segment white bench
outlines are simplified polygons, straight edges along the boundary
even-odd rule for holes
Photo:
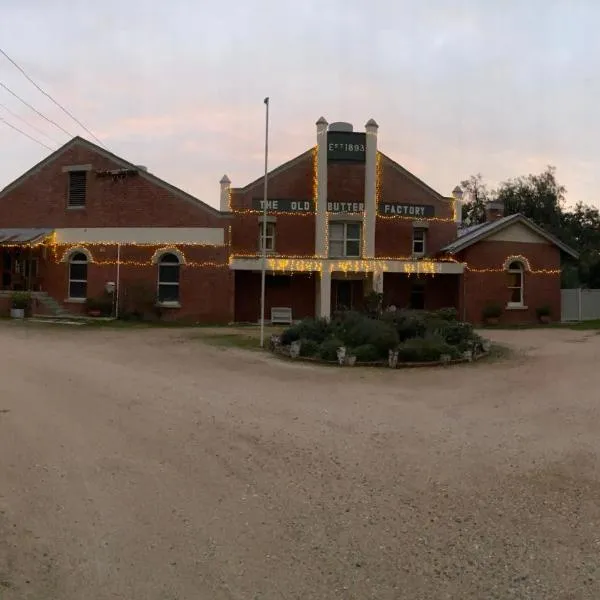
[[[288,307],[271,307],[271,324],[292,324],[292,309]]]

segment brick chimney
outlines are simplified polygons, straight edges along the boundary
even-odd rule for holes
[[[496,201],[488,201],[486,205],[485,213],[486,217],[486,222],[492,222],[498,220],[504,216],[504,206],[503,202],[495,200]]]

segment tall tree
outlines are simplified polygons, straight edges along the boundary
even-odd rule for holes
[[[493,194],[489,189],[483,180],[482,175],[479,173],[461,182],[460,186],[464,194],[464,200],[462,206],[462,220],[465,225],[476,225],[485,222],[485,207],[487,202],[492,199]]]
[[[560,234],[563,221],[563,211],[566,189],[556,181],[556,171],[554,167],[548,166],[545,171],[538,175],[529,175],[515,178],[501,183],[496,193],[497,199],[504,203],[504,215],[520,213],[529,218],[555,235]]]

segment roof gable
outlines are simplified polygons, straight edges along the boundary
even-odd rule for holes
[[[379,152],[381,157],[384,162],[384,166],[390,167],[401,174],[414,184],[422,189],[435,199],[446,202],[446,203],[454,200],[444,196],[432,188],[419,178],[407,170],[398,163],[393,160],[383,153]]]
[[[91,142],[81,137],[76,136],[23,174],[0,191],[0,199],[40,170],[48,165],[74,146],[79,145],[119,165],[123,168],[134,169],[138,171],[139,176],[156,185],[165,189],[181,199],[198,207],[199,208],[208,212],[214,216],[225,218],[229,218],[229,215],[220,211],[178,188],[118,156]]]
[[[486,223],[480,225],[467,228],[461,232],[456,240],[444,247],[441,251],[452,255],[488,238],[494,234],[498,233],[517,223],[524,225],[540,237],[544,239],[548,242],[556,246],[566,254],[574,258],[578,258],[579,254],[574,250],[536,224],[532,221],[521,214],[517,213]]]

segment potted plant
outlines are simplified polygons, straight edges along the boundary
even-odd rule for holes
[[[483,319],[486,325],[497,325],[500,317],[502,313],[502,309],[500,305],[496,303],[488,303],[484,308],[482,312]]]
[[[536,313],[539,320],[542,324],[547,324],[551,322],[551,308],[547,305],[536,308]]]
[[[111,294],[106,293],[96,298],[88,298],[86,301],[86,310],[88,315],[92,317],[111,316],[113,305]]]
[[[31,297],[29,293],[24,291],[15,291],[12,295],[11,301],[11,305],[10,316],[13,318],[24,319],[26,310],[30,307]]]

